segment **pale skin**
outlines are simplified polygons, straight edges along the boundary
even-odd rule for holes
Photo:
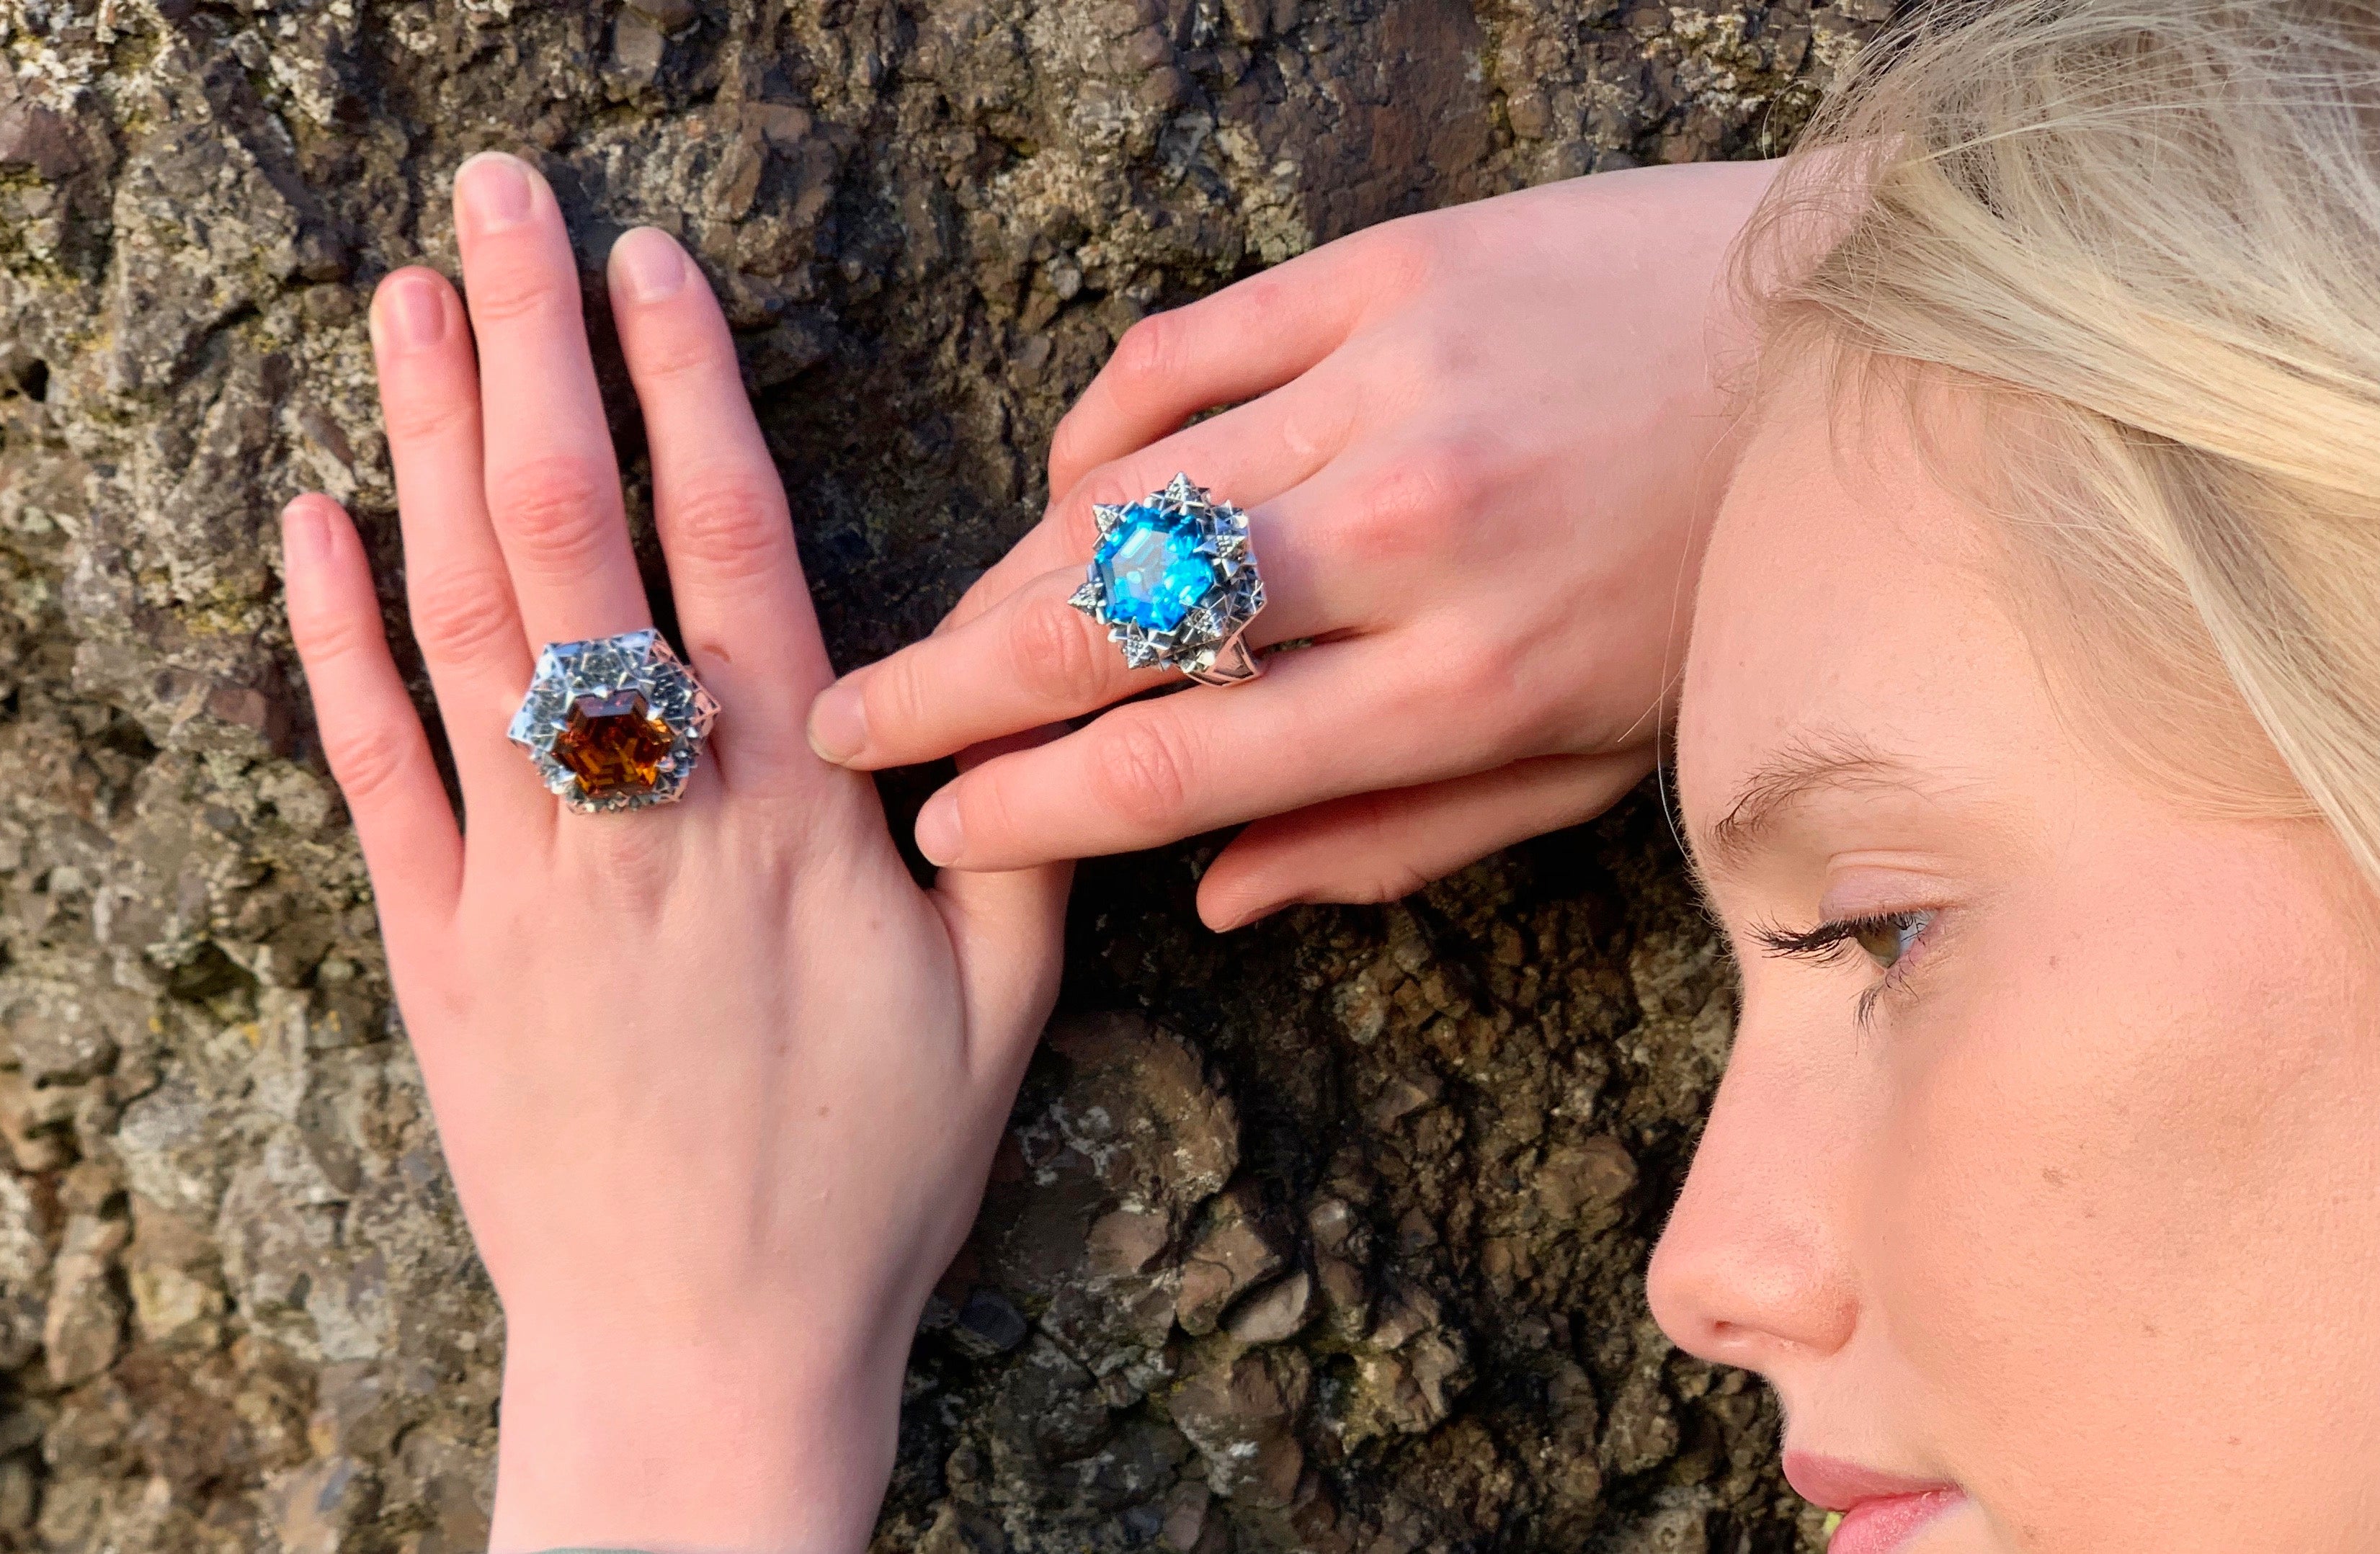
[[[347,796],[371,874],[395,989],[467,1219],[506,1313],[507,1338],[492,1548],[499,1553],[586,1545],[681,1550],[847,1550],[864,1545],[892,1461],[902,1374],[919,1310],[969,1228],[1014,1091],[1055,993],[1064,868],[947,876],[929,892],[912,884],[866,778],[819,761],[801,735],[808,698],[832,678],[797,563],[782,487],[752,419],[723,321],[696,270],[664,234],[633,231],[612,252],[611,304],[647,420],[661,535],[690,664],[725,705],[706,762],[676,806],[616,817],[565,813],[504,735],[540,646],[650,625],[583,332],[576,270],[551,189],[518,161],[485,156],[457,175],[457,225],[471,309],[434,273],[403,270],[382,283],[370,317],[405,538],[408,605],[459,771],[469,832],[462,836],[389,651],[358,533],[327,498],[300,498],[285,515],[288,608],[331,766]]]
[[[1582,714],[1604,719],[1585,753],[1490,741],[1467,775],[1368,811],[1314,809],[1241,844],[1242,882],[1266,887],[1201,901],[1210,918],[1402,876],[1332,873],[1341,853],[1415,871],[1603,802],[1650,759],[1608,744],[1638,690],[1659,707],[1671,653],[1684,828],[1744,970],[1736,1055],[1649,1282],[1656,1315],[1683,1346],[1777,1386],[1798,1478],[1841,1481],[1831,1457],[1931,1491],[1926,1521],[1887,1546],[1919,1554],[2237,1549],[2347,1554],[2380,1543],[2380,911],[2318,824],[2219,819],[2086,740],[2091,720],[2055,700],[2005,609],[1985,530],[1937,488],[1889,416],[1838,424],[1815,393],[1776,395],[1744,446],[1696,432],[1734,471],[1689,502],[1645,510],[1669,537],[1585,577],[1608,600],[1633,599],[1626,571],[1703,561],[1691,654],[1664,612],[1635,620],[1659,643],[1633,655],[1592,631],[1529,662],[1551,682],[1645,670]],[[1054,994],[1062,870],[947,872],[917,891],[896,857],[867,779],[811,751],[810,698],[832,679],[811,620],[780,488],[737,382],[726,331],[694,270],[663,235],[631,233],[609,273],[653,451],[658,517],[689,661],[725,704],[709,765],[674,809],[608,819],[563,814],[502,731],[528,678],[533,648],[648,622],[551,190],[510,159],[480,159],[458,176],[458,225],[472,310],[425,270],[384,282],[372,311],[416,631],[431,669],[470,820],[466,843],[389,655],[361,550],[346,516],[321,497],[285,518],[290,620],[375,883],[401,1003],[467,1215],[508,1315],[498,1554],[583,1544],[681,1552],[863,1547],[892,1459],[902,1364],[925,1296],[971,1218],[1017,1077]],[[1847,915],[1881,918],[1831,956],[1778,956],[1760,941]],[[1546,808],[1486,801],[1500,782],[1571,766]],[[1178,698],[1198,719],[1261,686]]]
[[[1837,1547],[1864,1554],[2188,1554],[2257,1548],[2348,1554],[2380,1539],[2380,913],[2334,835],[2318,821],[2213,819],[2088,740],[2094,714],[2052,695],[2041,654],[2005,610],[2007,583],[1982,522],[1926,475],[1896,409],[1834,412],[1815,389],[1777,397],[1746,452],[1707,552],[1679,722],[1679,798],[1700,868],[1743,969],[1733,1060],[1649,1280],[1655,1314],[1682,1347],[1766,1375],[1785,1403],[1789,1472],[1823,1486],[1829,1457],[1939,1489],[1916,1531],[1847,1525]],[[1760,937],[1852,917],[1886,917],[1831,955],[1779,955]],[[2265,759],[2245,721],[2207,734],[2205,759],[2244,764]]]
[[[650,622],[582,332],[575,268],[551,189],[508,157],[479,157],[456,176],[456,225],[469,307],[441,276],[401,270],[381,286],[370,319],[406,547],[408,609],[452,745],[468,820],[467,842],[387,648],[362,548],[346,515],[316,495],[284,516],[289,620],[373,880],[399,1000],[468,1219],[508,1322],[492,1548],[856,1549],[864,1544],[892,1455],[902,1368],[919,1307],[964,1236],[1025,1060],[1055,993],[1066,851],[1017,867],[973,856],[921,892],[910,883],[860,767],[815,755],[804,723],[831,680],[795,552],[783,490],[765,455],[715,303],[664,234],[628,233],[613,249],[609,300],[645,415],[657,515],[687,660],[727,709],[687,796],[671,809],[609,818],[565,814],[503,735],[541,645],[643,627]],[[1654,712],[1682,638],[1683,587],[1718,487],[1725,428],[1698,327],[1718,258],[1768,173],[1694,169],[1559,218],[1552,200],[1499,202],[1490,225],[1362,241],[1299,270],[1291,314],[1305,317],[1318,286],[1338,301],[1330,329],[1286,341],[1233,378],[1228,358],[1249,343],[1208,332],[1197,382],[1111,371],[1055,455],[1063,488],[1087,517],[1094,475],[1206,404],[1259,392],[1318,363],[1290,417],[1281,397],[1211,424],[1236,439],[1222,471],[1253,479],[1263,456],[1342,489],[1315,514],[1354,516],[1356,536],[1411,519],[1416,556],[1451,563],[1483,504],[1498,532],[1479,552],[1509,587],[1560,564],[1564,525],[1592,517],[1611,553],[1568,601],[1536,590],[1540,622],[1627,601],[1636,613],[1580,628],[1609,693],[1588,698],[1599,732],[1568,741],[1555,731],[1570,682],[1538,674],[1500,735],[1451,767],[1376,769],[1369,785],[1423,783],[1258,827],[1209,875],[1209,918],[1235,921],[1303,895],[1398,894],[1417,879],[1608,804],[1647,768]],[[1636,370],[1626,393],[1564,367],[1524,377],[1528,427],[1476,413],[1430,451],[1432,425],[1539,353],[1526,328],[1470,341],[1451,312],[1464,266],[1502,278],[1515,319],[1618,308],[1616,316],[1686,322],[1635,340],[1617,322],[1580,338]],[[1486,584],[1427,626],[1417,614],[1427,579],[1410,557],[1371,571],[1364,622],[1372,636],[1402,620],[1415,643],[1483,616]],[[1029,750],[1005,706],[975,733],[929,742],[964,771]],[[1465,660],[1460,697],[1534,663],[1520,632]],[[1532,501],[1548,466],[1610,455],[1602,482],[1551,504]],[[969,597],[987,609],[1030,572],[1031,548],[1064,534],[1062,515]],[[1330,679],[1299,692],[1283,724],[1371,673],[1334,650]],[[1342,425],[1314,427],[1359,371],[1387,373]],[[1566,244],[1609,247],[1604,267],[1560,287]],[[1191,809],[1110,844],[1161,840],[1208,823]],[[1635,598],[1635,573],[1666,577],[1658,605]],[[1368,520],[1357,498],[1408,492]],[[1537,233],[1526,256],[1489,240]],[[1576,434],[1599,417],[1633,433]]]
[[[962,868],[1004,868],[1140,848],[1250,820],[1201,876],[1199,913],[1215,929],[1233,928],[1293,902],[1391,900],[1498,847],[1599,813],[1648,772],[1682,653],[1694,565],[1732,455],[1727,371],[1746,340],[1721,281],[1725,251],[1775,174],[1767,164],[1658,169],[1576,180],[1372,228],[1133,328],[1053,439],[1046,520],[977,584],[932,637],[853,674],[817,701],[808,730],[821,754],[861,771],[919,762],[1179,682],[1171,670],[1129,671],[1100,626],[1067,607],[1095,540],[1093,504],[1133,502],[1181,473],[1247,510],[1269,600],[1247,640],[1317,644],[1273,659],[1262,681],[1116,706],[1074,734],[966,772],[927,803],[916,836],[928,857]]]

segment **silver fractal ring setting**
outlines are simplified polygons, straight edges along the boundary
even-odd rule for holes
[[[1099,531],[1086,580],[1069,602],[1104,625],[1132,668],[1168,666],[1204,685],[1242,684],[1261,674],[1263,666],[1245,644],[1245,632],[1265,603],[1264,587],[1251,549],[1246,514],[1178,475],[1164,488],[1131,504],[1094,505]]]
[[[659,634],[650,628],[611,637],[547,645],[540,654],[530,686],[508,730],[508,736],[526,749],[546,787],[576,813],[589,814],[631,810],[672,802],[680,797],[700,759],[701,747],[721,708]]]

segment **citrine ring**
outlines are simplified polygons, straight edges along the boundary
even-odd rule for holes
[[[1099,533],[1084,583],[1069,601],[1104,625],[1131,667],[1171,666],[1201,684],[1222,686],[1250,681],[1263,671],[1244,636],[1266,601],[1251,544],[1246,514],[1178,475],[1164,488],[1129,504],[1095,504]]]
[[[656,631],[646,629],[606,637],[548,645],[540,654],[530,687],[507,733],[527,750],[545,785],[573,811],[588,814],[634,809],[675,801],[696,768],[720,706]]]

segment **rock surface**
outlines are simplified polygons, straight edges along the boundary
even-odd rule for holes
[[[466,1551],[483,1547],[501,1322],[468,1246],[389,1001],[361,867],[317,757],[278,610],[272,514],[308,485],[351,502],[379,551],[397,626],[392,499],[361,317],[374,278],[416,258],[452,266],[446,179],[470,151],[524,147],[573,211],[588,269],[629,223],[678,231],[723,292],[840,661],[856,663],[919,633],[1035,516],[1040,457],[1055,418],[1132,320],[1372,221],[1586,170],[1761,151],[1790,131],[1885,0],[0,0],[0,1549]],[[1755,1387],[1674,1354],[1645,1317],[1639,1269],[1725,1051],[1730,983],[1645,806],[1532,845],[1384,911],[1306,911],[1220,942],[1189,911],[1201,846],[1086,869],[1060,1021],[1023,1098],[978,1236],[928,1316],[882,1548],[1784,1551],[1816,1540],[1773,1469],[1774,1410]]]

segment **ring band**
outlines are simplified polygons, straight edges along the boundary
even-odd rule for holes
[[[702,745],[721,708],[658,633],[650,628],[605,637],[547,645],[540,654],[531,685],[508,730],[508,737],[527,750],[544,784],[573,811],[587,814],[630,810],[676,801],[698,764]]]
[[[1245,632],[1265,604],[1264,588],[1251,546],[1246,514],[1178,475],[1165,488],[1130,504],[1094,504],[1099,532],[1086,580],[1069,602],[1104,625],[1132,668],[1168,666],[1204,685],[1243,684],[1263,673],[1263,664],[1245,645]]]

